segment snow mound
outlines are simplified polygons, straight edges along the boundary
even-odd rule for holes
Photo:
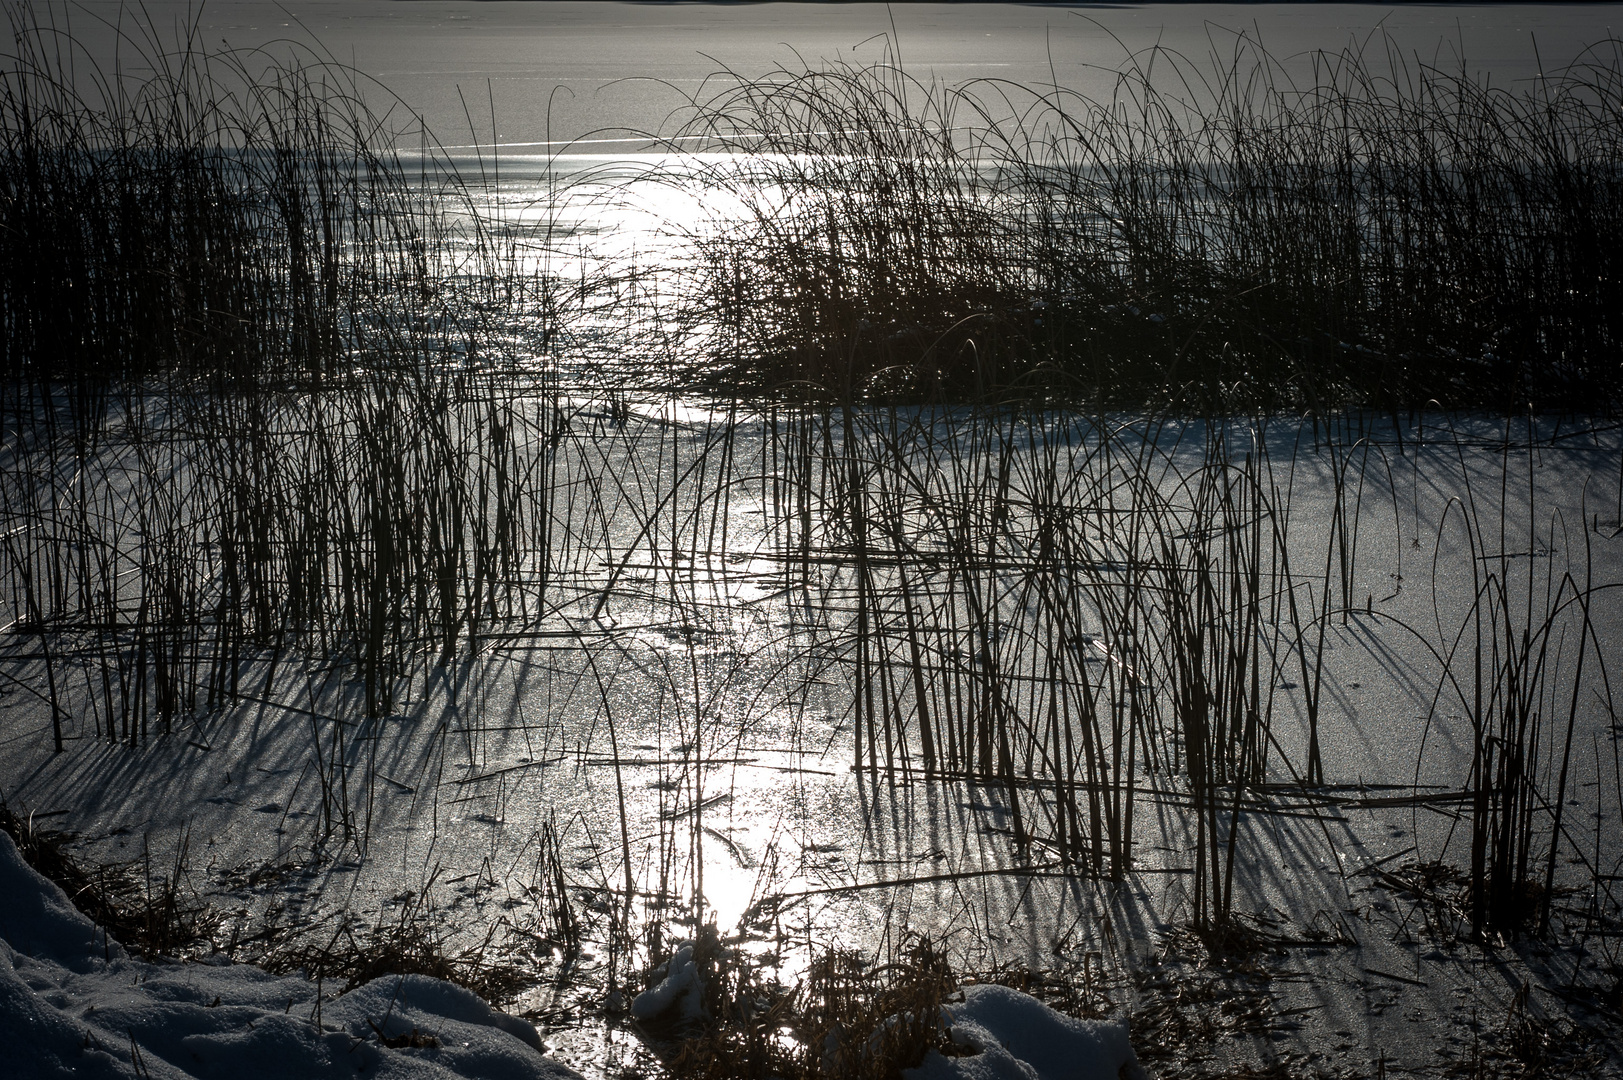
[[[104,937],[88,917],[74,907],[60,888],[31,869],[22,858],[8,834],[0,833],[0,935],[16,952],[30,956],[47,956],[61,966],[75,973],[88,973],[100,963],[128,958],[120,945]]]
[[[972,1052],[966,1056],[948,1057],[932,1049],[918,1067],[903,1074],[911,1080],[1147,1080],[1129,1043],[1126,1023],[1078,1020],[1052,1011],[1032,997],[1010,988],[990,984],[965,987],[963,1003],[942,1006],[954,1045]]]
[[[631,1004],[631,1013],[638,1021],[650,1021],[657,1018],[678,1021],[688,1021],[702,1018],[704,1014],[702,998],[704,982],[694,958],[694,942],[682,942],[665,967],[665,975],[657,985],[637,995]]]
[[[493,1080],[566,1080],[578,1075],[543,1056],[534,1026],[494,1010],[466,989],[423,976],[386,976],[330,1001],[319,1001],[315,985],[302,977],[274,976],[246,964],[151,964],[132,959],[72,906],[60,889],[25,865],[10,838],[0,832],[0,1046],[6,1047],[2,1072],[20,1080],[49,1077],[256,1080],[367,1076],[403,1080],[448,1080],[457,1076]]]

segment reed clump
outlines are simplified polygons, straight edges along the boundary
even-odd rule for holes
[[[1594,607],[1609,590],[1584,527],[1538,516],[1534,425],[1513,454],[1469,445],[1465,436],[1411,451],[1433,478],[1455,469],[1465,497],[1440,507],[1436,536],[1410,535],[1406,522],[1371,534],[1373,520],[1396,513],[1399,494],[1385,447],[1369,439],[1310,440],[1306,425],[1234,420],[1205,422],[1096,420],[1060,407],[967,408],[806,405],[774,411],[761,473],[781,479],[763,493],[769,553],[815,612],[805,627],[808,685],[835,664],[852,769],[875,777],[962,780],[981,787],[1014,851],[1055,859],[1076,872],[1121,879],[1133,873],[1141,807],[1148,797],[1182,806],[1191,848],[1189,918],[1202,933],[1229,932],[1249,855],[1247,829],[1282,798],[1328,808],[1336,773],[1321,744],[1349,731],[1332,666],[1353,625],[1397,636],[1422,670],[1414,730],[1473,749],[1450,797],[1469,806],[1469,851],[1456,839],[1451,857],[1469,861],[1473,934],[1545,933],[1562,857],[1600,864],[1576,842],[1564,807],[1575,787],[1574,733],[1617,715]],[[1447,579],[1441,552],[1458,552],[1458,590],[1440,587],[1425,624],[1393,606],[1421,540],[1432,543],[1434,579]],[[1397,587],[1380,601],[1363,586],[1373,567]],[[1434,767],[1422,749],[1413,764],[1415,784]]]
[[[695,1080],[731,1078],[842,1078],[846,1080],[893,1080],[919,1064],[931,1049],[951,1057],[973,1052],[954,1044],[943,1009],[960,982],[942,955],[927,941],[915,939],[888,964],[875,965],[845,950],[831,950],[814,960],[805,978],[786,989],[748,957],[723,945],[708,926],[691,945],[703,987],[703,1016],[675,1030],[655,1027],[648,1030],[672,1074]]]
[[[7,8],[15,49],[0,74],[0,393],[8,434],[0,478],[5,567],[15,626],[40,637],[59,749],[63,713],[52,643],[100,668],[79,709],[98,737],[128,741],[241,697],[245,673],[257,663],[266,689],[286,649],[353,662],[363,679],[365,714],[388,715],[412,667],[449,655],[488,618],[536,610],[546,567],[519,587],[546,526],[544,476],[549,389],[544,353],[562,309],[548,279],[497,222],[469,214],[474,196],[421,132],[422,152],[407,158],[390,148],[396,133],[364,102],[360,77],[317,52],[207,51],[188,35],[171,44],[135,20],[120,43],[154,73],[139,81],[91,67],[64,28],[40,23],[33,9]]]
[[[314,386],[343,371],[380,328],[353,317],[365,312],[382,317],[385,284],[398,301],[427,286],[427,238],[399,180],[400,164],[378,149],[377,120],[359,101],[355,77],[334,65],[203,50],[185,40],[170,48],[127,33],[124,44],[157,73],[138,83],[117,72],[97,72],[95,80],[73,78],[77,47],[23,9],[8,9],[15,48],[0,79],[0,207],[5,223],[0,299],[7,320],[3,355],[12,395],[30,387],[47,401],[67,379],[89,405],[113,388],[160,376],[225,389],[241,383]]]
[[[460,947],[448,942],[441,914],[419,896],[401,910],[397,920],[372,927],[361,927],[352,913],[346,913],[334,928],[275,931],[239,951],[259,967],[277,974],[300,973],[309,979],[331,982],[336,993],[343,993],[383,976],[412,974],[441,979],[471,990],[492,1003],[510,1002],[536,982],[530,959],[487,940]]]
[[[1619,346],[1617,249],[1623,237],[1623,65],[1616,42],[1603,42],[1563,66],[1547,65],[1536,86],[1514,90],[1375,48],[1314,55],[1312,80],[1292,81],[1281,64],[1244,35],[1203,62],[1159,50],[1130,60],[1111,99],[991,82],[952,88],[912,80],[894,59],[779,70],[761,78],[722,73],[720,87],[695,100],[682,131],[748,157],[699,170],[698,184],[724,196],[726,223],[698,234],[682,286],[712,334],[699,380],[825,400],[958,401],[1014,395],[1193,410],[1418,406],[1433,398],[1455,408],[1585,407],[1616,401]]]

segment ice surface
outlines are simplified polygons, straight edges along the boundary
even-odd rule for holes
[[[273,975],[244,964],[148,963],[133,959],[75,910],[60,889],[25,865],[10,838],[0,833],[0,1044],[8,1048],[1,1072],[18,1080],[62,1076],[155,1078],[224,1077],[240,1080],[362,1075],[413,1080],[465,1076],[493,1080],[563,1080],[576,1074],[542,1056],[539,1036],[529,1023],[496,1011],[465,989],[424,976],[386,976],[330,1000],[322,1000],[316,985],[303,977]]]
[[[1091,6],[1079,12],[1052,4],[844,3],[834,15],[823,4],[509,3],[444,0],[409,4],[299,0],[268,9],[257,0],[214,0],[201,10],[183,0],[148,0],[140,8],[157,27],[196,23],[198,39],[250,50],[276,41],[317,39],[329,54],[384,83],[449,144],[490,143],[493,123],[505,154],[558,150],[569,139],[603,152],[631,149],[626,131],[656,128],[721,68],[753,75],[807,58],[877,59],[895,33],[909,74],[954,84],[987,78],[1035,87],[1051,83],[1107,98],[1125,58],[1153,46],[1194,58],[1232,46],[1220,28],[1257,34],[1288,72],[1301,77],[1310,49],[1339,49],[1355,41],[1373,40],[1372,52],[1384,55],[1388,42],[1398,53],[1492,74],[1496,86],[1535,76],[1538,57],[1567,59],[1606,30],[1605,8],[1590,4],[1337,4],[1157,3]],[[108,63],[123,0],[83,0],[70,24],[90,55]]]
[[[176,719],[176,731],[129,747],[98,738],[89,680],[65,681],[67,750],[54,754],[42,699],[0,686],[0,779],[6,797],[81,838],[74,854],[88,862],[126,862],[148,849],[162,862],[190,842],[189,885],[251,937],[272,905],[305,934],[342,912],[383,925],[407,901],[430,910],[445,941],[477,944],[493,926],[546,931],[548,880],[536,856],[543,826],[555,820],[568,898],[580,918],[595,920],[620,898],[626,844],[639,890],[660,890],[661,844],[677,854],[665,884],[702,895],[719,929],[873,954],[897,928],[951,943],[959,970],[1075,963],[1094,953],[1106,969],[1171,979],[1201,975],[1199,956],[1156,966],[1193,913],[1193,821],[1178,768],[1136,772],[1132,868],[1120,884],[1069,873],[1048,859],[1044,825],[1029,856],[1014,851],[1009,793],[1002,785],[913,775],[894,782],[853,771],[849,665],[806,674],[808,620],[839,629],[854,595],[832,569],[811,615],[782,598],[782,560],[761,520],[766,500],[735,484],[722,551],[676,555],[641,529],[666,493],[659,475],[685,474],[725,421],[689,414],[696,433],[636,412],[558,466],[583,487],[600,486],[605,558],[586,544],[554,584],[564,600],[535,630],[418,677],[391,717],[361,717],[354,683],[316,668],[247,666],[241,703]],[[1425,428],[1373,429],[1351,465],[1359,506],[1346,614],[1310,622],[1304,640],[1324,634],[1321,716],[1324,786],[1296,783],[1308,731],[1297,635],[1263,634],[1275,650],[1269,783],[1239,813],[1233,907],[1282,940],[1272,992],[1281,1028],[1248,1044],[1303,1056],[1324,1051],[1354,1066],[1429,1062],[1440,1047],[1469,1054],[1477,1016],[1499,1025],[1524,983],[1561,988],[1595,953],[1469,947],[1382,875],[1412,864],[1465,864],[1469,831],[1456,796],[1471,780],[1470,712],[1437,661],[1466,630],[1472,575],[1486,565],[1544,617],[1544,578],[1570,572],[1596,585],[1588,680],[1623,663],[1622,536],[1617,530],[1620,455],[1615,431],[1546,427],[1514,449],[1491,419],[1425,417]],[[1602,697],[1580,694],[1563,841],[1555,867],[1559,917],[1581,921],[1618,869],[1617,729]],[[1335,501],[1336,462],[1307,426],[1284,420],[1268,428],[1278,520],[1310,610],[1320,607]],[[1207,434],[1191,423],[1148,447],[1171,494],[1191,490]],[[1035,485],[1040,446],[1073,445],[1077,471],[1089,467],[1089,430],[1019,440],[1012,483]],[[1001,612],[997,647],[1035,676],[1033,643],[1013,589]],[[760,420],[739,420],[735,458],[767,470]],[[612,991],[599,958],[573,968],[582,995]],[[1571,626],[1548,660],[1573,680],[1577,630]],[[1540,782],[1553,793],[1562,746],[1543,745]],[[1473,557],[1460,506],[1474,509],[1487,558]],[[39,900],[30,934],[65,933]],[[656,1013],[680,997],[680,964],[672,987],[642,1007]],[[588,617],[613,568],[620,573],[599,618]],[[540,992],[514,1008],[562,1015]],[[741,603],[732,591],[760,576],[760,598]],[[566,1022],[551,1019],[548,1042],[563,1054]],[[672,933],[692,932],[693,909],[674,912]],[[1092,643],[1082,660],[1100,671],[1111,658]],[[949,476],[938,479],[942,505],[959,497]],[[576,520],[571,537],[598,535]]]

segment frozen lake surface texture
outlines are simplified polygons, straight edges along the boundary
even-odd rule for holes
[[[1615,684],[1623,674],[1623,429],[1617,425],[1614,233],[1623,175],[1616,6],[387,3],[85,3],[17,15],[6,75],[6,212],[7,378],[0,460],[0,797],[0,1035],[38,1075],[733,1076],[1620,1076],[1623,774]],[[17,117],[49,116],[38,154]]]

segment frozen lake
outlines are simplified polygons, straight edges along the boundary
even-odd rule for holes
[[[725,69],[753,78],[774,68],[827,59],[875,60],[894,32],[904,68],[918,79],[956,85],[986,78],[1031,86],[1055,84],[1106,99],[1125,60],[1157,45],[1195,60],[1231,54],[1235,33],[1248,33],[1288,66],[1310,51],[1358,46],[1491,76],[1496,86],[1517,87],[1538,76],[1539,62],[1564,63],[1623,24],[1616,4],[1156,4],[862,4],[542,3],[354,0],[265,4],[226,0],[205,5],[196,23],[200,43],[253,49],[280,40],[318,41],[334,60],[355,67],[393,92],[448,146],[492,139],[516,150],[540,143],[623,138],[627,132],[658,132],[690,96],[704,94],[708,80]],[[70,27],[98,59],[113,52],[106,23],[117,24],[117,0],[87,0]],[[157,27],[183,22],[190,6],[173,0],[145,4]],[[139,73],[140,63],[126,56],[127,71]]]
[[[321,178],[356,182],[354,233],[330,229],[270,347],[303,342],[324,274],[326,334],[349,350],[239,384],[213,373],[108,395],[92,410],[22,385],[0,449],[0,796],[76,836],[75,851],[215,906],[194,951],[248,955],[426,925],[448,951],[521,969],[509,997],[593,1080],[641,1066],[620,1009],[650,956],[708,923],[757,968],[793,983],[834,947],[883,960],[925,936],[966,972],[1065,972],[1101,1012],[1133,1011],[1166,1040],[1196,1013],[1210,1060],[1156,1059],[1177,1076],[1285,1057],[1305,1069],[1328,1044],[1348,1071],[1465,1067],[1483,1014],[1516,1037],[1534,984],[1550,1044],[1574,1033],[1562,1008],[1615,1009],[1623,789],[1615,682],[1623,667],[1623,442],[1613,419],[1524,406],[1501,353],[1593,321],[1516,279],[1536,325],[1491,325],[1464,350],[1435,342],[1431,308],[1398,346],[1361,326],[1261,328],[1229,315],[1242,297],[1344,283],[1340,251],[1298,283],[1218,284],[1194,299],[1119,268],[1037,296],[1021,248],[1001,292],[936,298],[883,318],[849,303],[838,240],[913,179],[917,214],[876,218],[868,302],[905,290],[886,273],[941,194],[964,196],[929,241],[990,219],[1088,237],[1175,197],[1090,201],[1106,155],[1068,174],[1041,155],[931,156],[904,139],[872,151],[880,181],[848,191],[850,143],[750,155],[759,109],[694,115],[693,102],[836,62],[882,73],[862,88],[966,88],[984,134],[1048,87],[1099,100],[1148,83],[1177,99],[1181,79],[1261,43],[1270,77],[1313,85],[1317,50],[1359,49],[1376,81],[1423,63],[1521,92],[1607,36],[1622,5],[518,4],[213,2],[193,17],[199,44],[349,64],[408,162],[426,125],[462,177],[364,187],[344,156]],[[1044,397],[974,400],[995,332],[1124,364],[1140,344],[1180,363],[1196,338],[1255,363],[1270,349],[1403,376],[1415,349],[1443,355],[1444,392],[1502,379],[1514,418],[1362,392],[1361,406],[1320,410],[1309,384],[1223,415],[1190,397],[1157,412]],[[114,3],[90,0],[62,18],[100,70],[149,75]],[[1232,931],[1270,989],[1215,987],[1216,926]],[[1384,225],[1368,177],[1346,194],[1356,254]],[[919,242],[909,267],[950,277],[984,251]],[[228,342],[204,260],[196,339]],[[1392,309],[1437,277],[1417,258],[1379,298]],[[248,265],[295,263],[266,228],[250,236]],[[1480,305],[1447,282],[1429,297],[1463,325]],[[808,394],[753,395],[754,361]],[[1189,263],[1221,226],[1204,223],[1169,247]],[[160,30],[184,22],[189,6],[160,0],[143,9]],[[1213,183],[1179,203],[1197,219],[1222,202]],[[1315,229],[1328,210],[1268,220],[1274,232]],[[1046,219],[1021,198],[1085,191]],[[1244,1000],[1245,1018],[1200,1017],[1211,1002]],[[1620,1072],[1615,1048],[1596,1036],[1595,1067]]]

